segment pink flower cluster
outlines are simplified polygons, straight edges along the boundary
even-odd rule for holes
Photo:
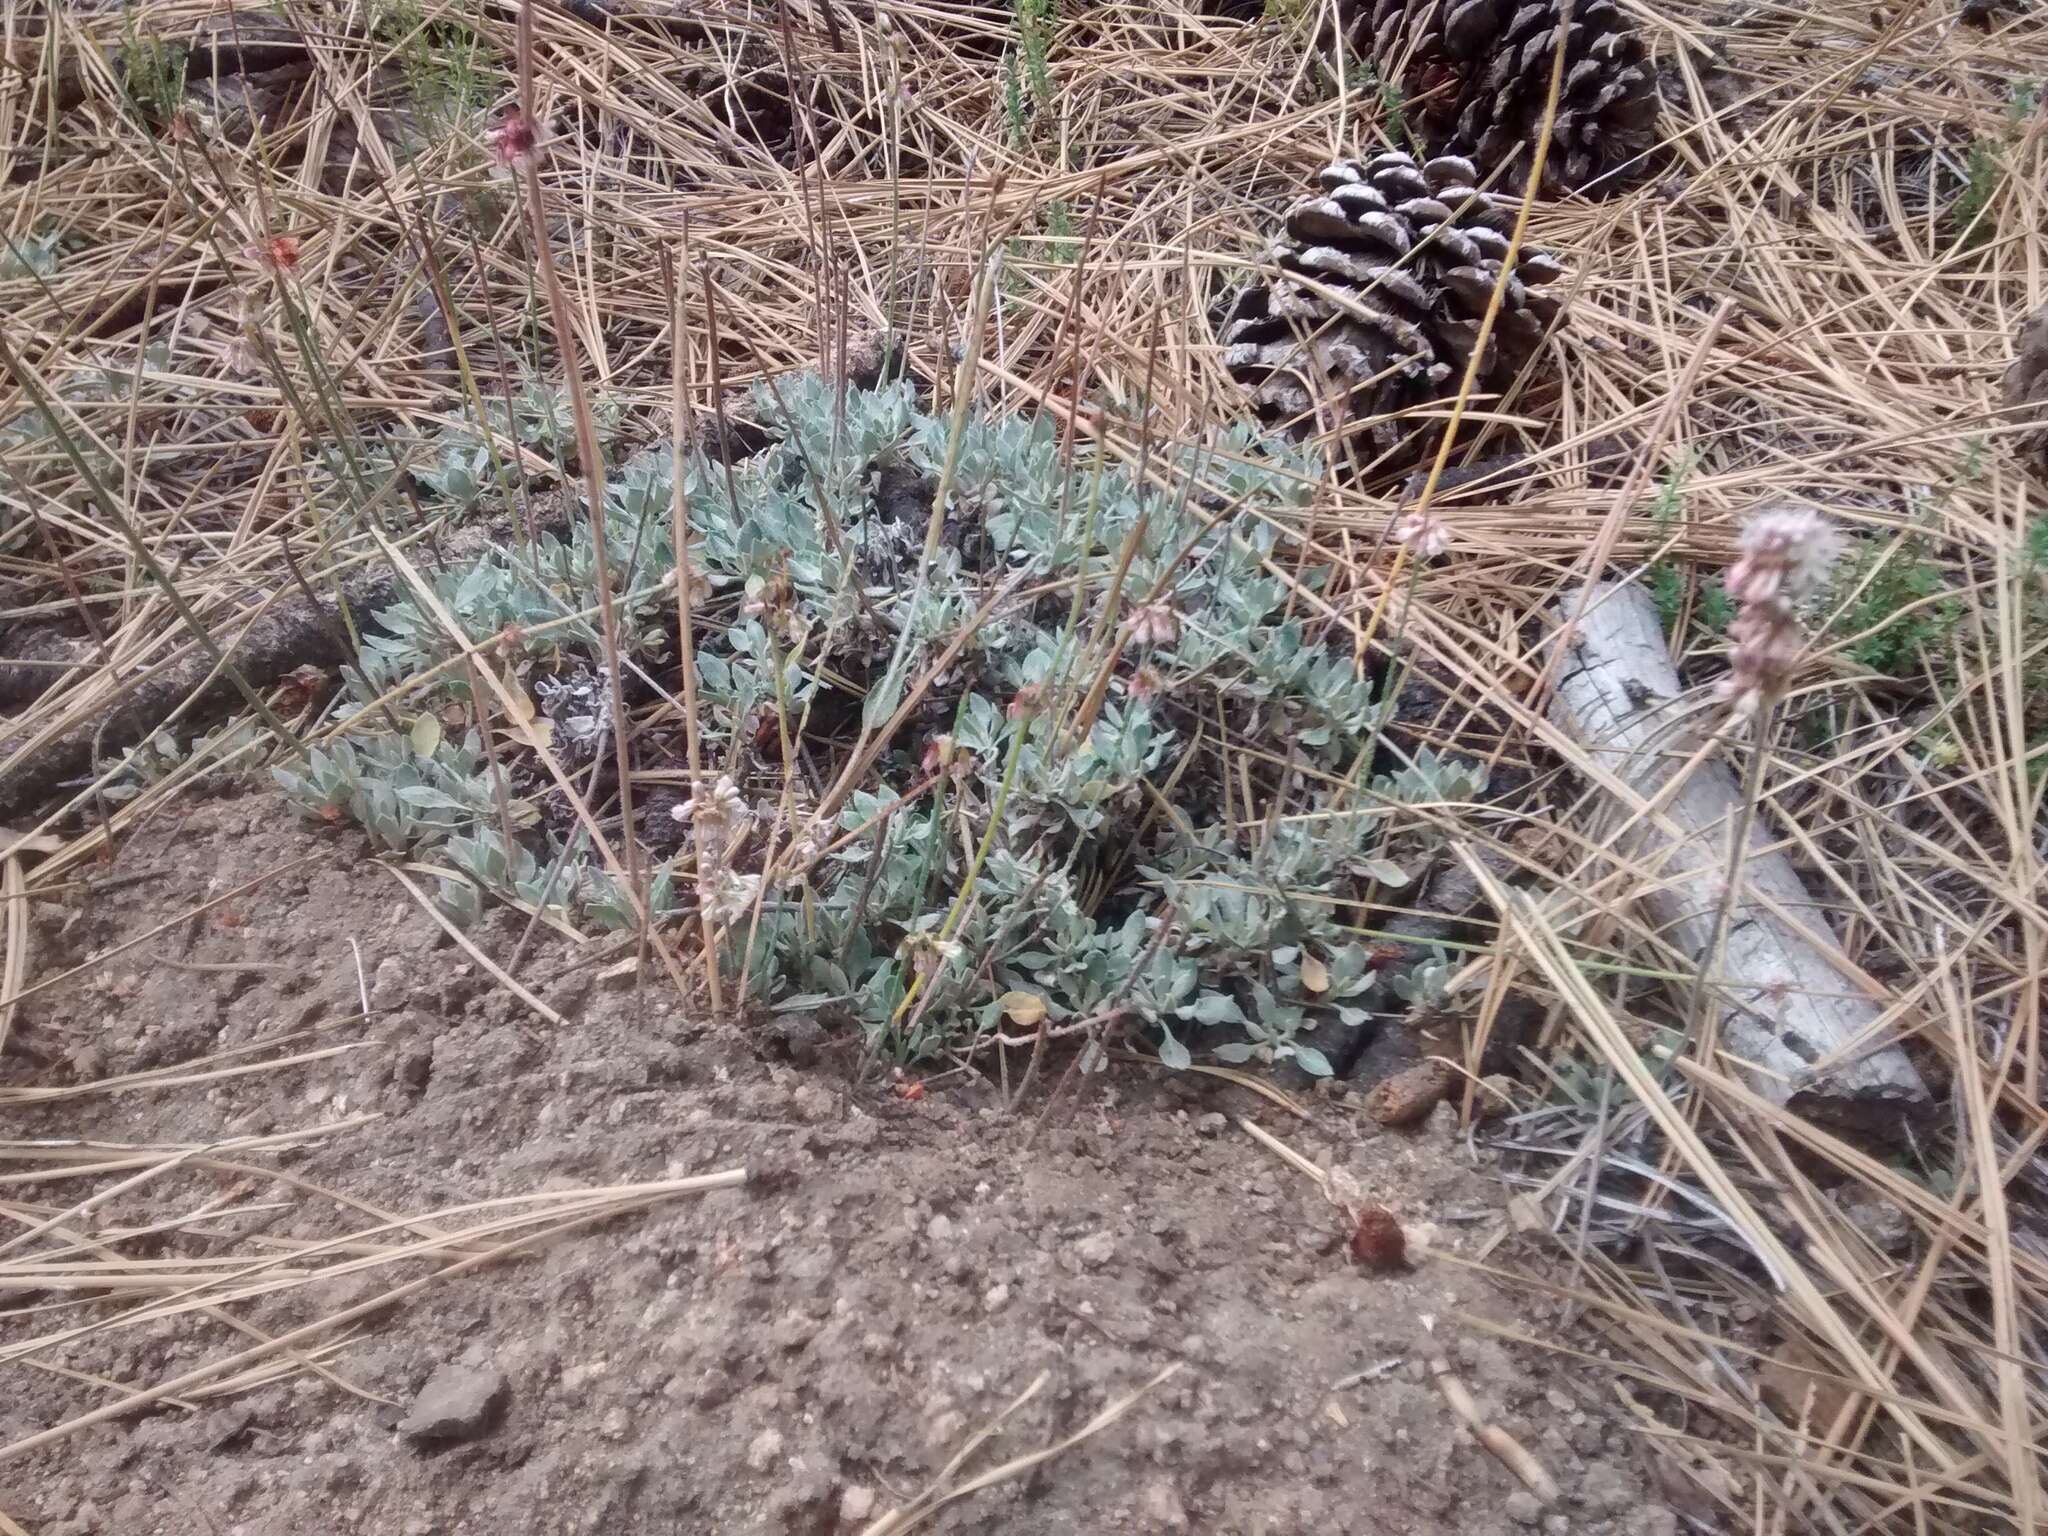
[[[1822,516],[1806,508],[1774,507],[1756,514],[1745,527],[1741,540],[1741,557],[1725,577],[1726,590],[1739,609],[1730,626],[1731,666],[1718,688],[1722,697],[1730,700],[1738,717],[1751,714],[1786,688],[1806,646],[1797,616],[1799,605],[1822,586],[1839,552],[1839,537]]]

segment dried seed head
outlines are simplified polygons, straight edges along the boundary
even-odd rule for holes
[[[1044,705],[1044,688],[1038,684],[1028,684],[1018,690],[1009,704],[1007,712],[1011,720],[1026,721],[1036,716]]]
[[[1127,626],[1130,643],[1142,647],[1173,644],[1178,638],[1180,629],[1179,613],[1170,604],[1162,601],[1139,605],[1132,613]]]
[[[672,808],[671,815],[676,821],[692,825],[700,866],[723,865],[726,850],[730,847],[734,835],[752,816],[733,779],[722,775],[709,790]]]
[[[1361,1211],[1349,1247],[1354,1260],[1370,1270],[1384,1273],[1404,1269],[1407,1261],[1405,1233],[1396,1217],[1383,1206],[1369,1206]]]
[[[1447,524],[1433,511],[1417,511],[1405,514],[1396,524],[1391,535],[1396,543],[1410,546],[1416,558],[1423,561],[1433,560],[1445,554],[1451,546],[1451,535]]]
[[[266,270],[283,273],[293,272],[298,268],[301,258],[300,241],[293,235],[274,235],[250,246],[247,251],[250,258]]]
[[[499,166],[508,168],[523,164],[532,157],[537,145],[537,136],[532,122],[516,109],[485,132],[485,140]]]
[[[1839,554],[1839,538],[1827,521],[1809,508],[1781,507],[1760,512],[1745,526],[1741,540],[1742,556],[1726,577],[1726,592],[1740,604],[1782,599],[1796,605],[1821,587]]]
[[[1740,558],[1727,574],[1726,589],[1740,606],[1728,632],[1732,643],[1730,670],[1717,687],[1721,696],[1730,701],[1737,717],[1753,714],[1789,684],[1806,646],[1797,614],[1798,605],[1823,585],[1839,552],[1839,537],[1825,519],[1807,509],[1780,506],[1757,514],[1743,530]]]
[[[717,926],[729,926],[743,920],[749,915],[760,892],[761,878],[759,874],[738,874],[721,863],[712,867],[701,876],[698,883],[699,902],[703,912]]]

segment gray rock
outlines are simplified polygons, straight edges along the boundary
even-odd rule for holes
[[[757,1472],[766,1472],[782,1455],[786,1443],[780,1431],[771,1426],[762,1430],[750,1443],[746,1453],[746,1460],[749,1467]]]
[[[1115,1253],[1115,1241],[1109,1232],[1096,1232],[1076,1242],[1073,1246],[1073,1254],[1082,1266],[1091,1269],[1100,1268],[1111,1260]]]
[[[1615,1516],[1635,1507],[1640,1500],[1640,1485],[1612,1463],[1601,1461],[1590,1465],[1580,1481],[1579,1495],[1587,1507],[1597,1515]]]
[[[509,1384],[503,1372],[495,1368],[447,1364],[437,1369],[416,1398],[411,1411],[397,1426],[402,1435],[417,1442],[461,1442],[479,1439],[495,1428],[509,1397]]]
[[[370,1009],[380,1013],[401,1007],[410,1000],[411,988],[404,963],[396,956],[387,956],[378,963],[369,990]]]
[[[1506,1513],[1517,1525],[1536,1526],[1542,1517],[1542,1505],[1535,1495],[1526,1489],[1516,1489],[1507,1496],[1503,1506]]]
[[[1166,1532],[1183,1532],[1189,1530],[1189,1520],[1179,1495],[1170,1482],[1161,1479],[1150,1482],[1142,1492],[1140,1502],[1144,1518],[1151,1529]]]
[[[838,1513],[840,1522],[848,1526],[857,1526],[868,1520],[875,1506],[876,1498],[874,1490],[863,1485],[853,1485],[846,1488],[841,1496]]]

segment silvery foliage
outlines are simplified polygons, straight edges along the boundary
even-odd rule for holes
[[[1456,804],[1475,802],[1484,792],[1489,780],[1485,765],[1441,756],[1425,746],[1417,752],[1412,763],[1389,775],[1377,776],[1373,785],[1375,795],[1405,805]]]
[[[408,737],[395,733],[368,733],[310,749],[305,763],[271,770],[287,797],[309,817],[332,822],[346,815],[392,852],[409,853],[441,843],[459,832],[477,826],[497,814],[495,792],[483,761],[481,744],[473,732],[463,742],[441,741],[431,755],[422,755]]]
[[[762,902],[757,924],[735,925],[747,972],[783,1007],[844,1004],[885,1052],[909,1060],[1001,1023],[1007,993],[1033,993],[1051,1024],[1112,1017],[1156,1031],[1163,1060],[1181,1066],[1219,1034],[1223,1060],[1293,1058],[1313,1072],[1329,1065],[1298,1037],[1319,1018],[1361,1024],[1380,980],[1347,920],[1368,886],[1405,880],[1384,854],[1385,799],[1316,805],[1241,835],[1166,803],[1187,755],[1186,721],[1226,716],[1234,733],[1284,733],[1324,783],[1351,776],[1386,715],[1346,652],[1316,641],[1267,567],[1281,522],[1303,505],[1316,474],[1297,451],[1237,432],[1143,488],[1118,467],[1064,466],[1051,420],[970,415],[958,447],[944,539],[919,582],[929,506],[889,506],[884,483],[937,479],[949,453],[951,420],[922,412],[906,384],[838,393],[827,380],[802,376],[756,391],[757,414],[782,434],[773,446],[731,468],[656,447],[609,474],[604,508],[616,603],[630,647],[656,643],[672,624],[678,472],[695,573],[711,586],[697,607],[699,730],[716,761],[765,706],[797,719],[830,677],[866,679],[865,719],[880,722],[998,584],[1054,587],[1062,596],[1004,605],[973,634],[956,670],[964,684],[949,728],[962,768],[913,800],[899,798],[921,775],[916,746],[884,758],[838,814],[843,846]],[[581,519],[563,536],[543,536],[531,562],[510,548],[434,578],[436,598],[473,644],[514,631],[524,648],[590,659],[599,649],[586,613],[595,603],[591,534]],[[460,827],[446,833],[444,905],[473,917],[479,889],[612,927],[633,924],[632,902],[579,853],[504,847],[480,775]],[[1118,685],[1078,743],[1049,712],[1007,708],[1022,688],[1084,693],[1101,656],[1089,646],[1109,577],[1129,547],[1125,607],[1156,592],[1175,633],[1138,657],[1173,686],[1198,678],[1187,712]],[[409,597],[378,614],[364,667],[381,689],[436,668],[457,654],[437,617]],[[396,793],[369,806],[360,758],[353,779],[329,770],[295,792],[314,807],[361,803],[403,839],[391,802],[419,811]],[[653,894],[657,916],[676,910],[695,883],[660,871]],[[1002,809],[969,901],[956,900],[997,803]],[[428,691],[464,697],[463,670],[449,667]],[[1067,609],[1076,573],[1089,595],[1072,634]]]

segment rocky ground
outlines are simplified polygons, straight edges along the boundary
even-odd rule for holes
[[[746,1185],[673,1199],[430,1285],[237,1383],[167,1400],[0,1461],[0,1509],[36,1536],[273,1536],[312,1532],[851,1531],[912,1495],[1043,1370],[1049,1383],[969,1465],[983,1467],[1060,1439],[1176,1361],[1183,1367],[1119,1421],[1026,1474],[947,1507],[931,1528],[956,1531],[1575,1532],[1660,1536],[1679,1527],[1615,1411],[1610,1383],[1475,1327],[1554,1331],[1548,1304],[1462,1263],[1503,1218],[1485,1153],[1435,1129],[1381,1131],[1350,1094],[1308,1100],[1307,1123],[1237,1085],[1127,1066],[1091,1083],[1033,1140],[1045,1089],[1015,1118],[979,1077],[853,1086],[853,1052],[831,1039],[699,1020],[546,932],[525,946],[516,973],[562,1021],[549,1022],[490,979],[350,833],[310,828],[263,795],[186,805],[124,846],[118,866],[34,911],[36,979],[85,968],[25,1002],[0,1070],[7,1086],[65,1088],[183,1063],[193,1072],[55,1099],[14,1115],[10,1145],[87,1140],[169,1150],[332,1125],[305,1145],[176,1166],[101,1204],[78,1239],[162,1221],[177,1229],[119,1243],[144,1277],[491,1199],[747,1167]],[[228,1320],[275,1336],[429,1272],[416,1264],[357,1270],[236,1304],[117,1325],[143,1297],[15,1282],[0,1318],[0,1444],[14,1442],[253,1343]],[[1241,1114],[1388,1203],[1411,1231],[1414,1266],[1380,1275],[1350,1261],[1345,1220],[1310,1180],[1240,1130]],[[1541,1502],[1458,1421],[1428,1367],[1438,1354],[1563,1490]],[[15,1221],[41,1220],[130,1175],[52,1177],[47,1163],[16,1154],[6,1173]],[[522,924],[498,917],[473,936],[501,964],[520,946]],[[353,1049],[196,1083],[195,1074],[334,1046]],[[1513,1272],[1542,1262],[1510,1242],[1489,1261]],[[268,873],[269,879],[189,920],[171,921]]]

